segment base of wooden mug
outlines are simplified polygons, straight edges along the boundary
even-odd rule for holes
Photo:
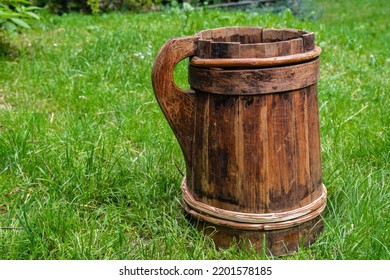
[[[291,255],[297,252],[299,248],[311,246],[323,230],[324,226],[323,219],[319,216],[298,226],[286,229],[266,231],[260,230],[250,230],[234,229],[205,222],[188,215],[188,218],[191,222],[198,230],[203,232],[212,239],[216,246],[221,249],[226,249],[232,246],[236,245],[240,248],[254,249],[260,254],[264,254],[268,256],[284,256]]]
[[[183,178],[181,187],[183,192],[182,199],[182,205],[187,214],[189,219],[196,227],[196,228],[212,238],[217,247],[222,248],[227,248],[236,244],[240,247],[254,248],[258,252],[270,256],[279,256],[290,255],[298,251],[299,247],[308,247],[315,241],[323,229],[324,225],[321,215],[326,205],[327,190],[323,184],[321,196],[308,205],[294,210],[280,213],[266,214],[256,214],[228,211],[199,203],[192,197],[188,190],[187,185],[186,178]]]

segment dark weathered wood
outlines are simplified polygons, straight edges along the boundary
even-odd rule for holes
[[[305,52],[307,52],[313,50],[315,47],[315,37],[314,33],[308,33],[310,34],[306,34],[302,35],[303,43],[303,48]]]
[[[200,32],[197,34],[201,39],[198,44],[198,56],[202,58],[272,58],[308,52],[314,50],[314,33],[293,29],[266,29],[255,27],[229,27],[227,28],[219,28]]]
[[[208,222],[203,221],[200,219],[192,220],[194,225],[198,227],[199,230],[203,230],[206,234],[210,235],[218,246],[222,248],[228,248],[236,243],[241,248],[253,248],[261,252],[265,251],[267,255],[274,256],[280,256],[289,255],[299,250],[300,246],[309,246],[315,242],[315,240],[322,231],[324,224],[320,216],[318,216],[304,224],[294,227],[281,230],[273,230],[269,231],[259,230],[252,230],[234,229],[230,227],[223,226]],[[267,248],[262,248],[264,243]]]
[[[316,83],[319,78],[319,58],[304,64],[300,64],[281,67],[274,67],[270,68],[229,70],[204,68],[189,66],[189,82],[193,89],[208,92],[215,94],[234,95],[255,95],[290,91],[306,87]]]
[[[263,32],[263,41],[264,43],[277,42],[283,41],[283,34],[284,30],[282,29],[264,29]]]
[[[240,45],[238,42],[236,43],[213,42],[211,42],[211,53],[210,57],[213,58],[238,58],[239,56],[240,49]]]
[[[319,48],[314,45],[314,33],[292,29],[265,29],[253,27],[230,27],[203,31],[192,37],[176,38],[167,42],[158,55],[153,70],[153,85],[158,101],[182,148],[186,164],[186,176],[182,184],[184,210],[203,225],[218,229],[212,236],[218,246],[227,246],[236,240],[248,239],[255,248],[262,249],[264,237],[270,254],[277,255],[287,254],[296,250],[300,244],[311,243],[321,230],[320,215],[326,206],[326,189],[322,183],[317,84],[319,77]],[[184,57],[190,57],[189,74],[190,92],[177,89],[173,81],[173,68]]]
[[[300,37],[305,34],[306,34],[306,32],[301,30],[293,29],[283,29],[282,32],[282,38],[284,41],[294,39],[296,39]]]
[[[193,130],[194,110],[194,104],[195,96],[193,91],[184,91],[177,87],[174,82],[173,75],[175,66],[182,60],[187,57],[194,56],[197,48],[197,42],[200,37],[194,36],[188,36],[190,37],[174,38],[165,43],[159,52],[154,63],[152,73],[152,83],[155,95],[162,110],[177,138],[181,147],[187,163],[187,167],[191,165],[191,158]]]
[[[250,44],[261,43],[262,41],[262,33],[263,29],[258,27],[247,27],[246,29],[245,27],[245,32],[239,31],[240,36],[240,40],[241,44]]]
[[[289,53],[283,55],[283,56],[288,55],[294,55],[303,53],[303,42],[302,38],[295,38],[297,39],[292,39],[288,42],[290,43]]]
[[[212,41],[208,40],[199,39],[197,43],[197,56],[201,58],[210,58],[211,56],[211,42]]]
[[[241,95],[224,95],[210,94],[198,99],[196,107],[201,109],[196,111],[202,115],[195,115],[195,132],[192,160],[193,164],[192,169],[194,174],[204,174],[200,176],[193,176],[192,181],[187,183],[190,190],[200,201],[215,207],[238,212],[255,213],[281,212],[301,207],[307,199],[311,200],[319,197],[323,190],[321,181],[320,166],[320,148],[318,139],[318,119],[315,115],[316,109],[313,98],[314,85],[304,89],[275,94],[255,95],[248,97]]]

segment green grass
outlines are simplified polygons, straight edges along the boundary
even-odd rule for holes
[[[255,12],[204,10],[181,13],[112,14],[100,16],[68,15],[60,17],[50,16],[45,20],[43,31],[31,31],[12,40],[19,49],[19,56],[14,59],[3,57],[0,61],[0,259],[260,259],[265,257],[251,249],[241,250],[235,247],[225,250],[217,250],[209,238],[194,229],[185,218],[179,202],[181,175],[177,168],[184,172],[184,162],[178,145],[154,97],[150,80],[152,64],[159,48],[171,37],[193,34],[203,29],[234,25],[250,25],[281,28],[290,27],[314,31],[322,48],[319,93],[323,166],[323,180],[328,189],[328,205],[324,215],[326,226],[324,232],[313,246],[302,250],[287,259],[390,259],[390,196],[389,185],[390,155],[389,44],[390,40],[387,16],[390,12],[388,1],[345,1],[338,3],[322,0],[315,7],[315,19],[296,18],[289,11],[278,14]],[[177,84],[186,87],[185,64],[181,63],[176,72]]]

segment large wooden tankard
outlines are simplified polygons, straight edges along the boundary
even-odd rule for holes
[[[182,183],[183,208],[213,239],[219,247],[229,246],[233,241],[244,243],[248,240],[257,250],[266,250],[268,255],[281,255],[293,253],[301,246],[310,245],[322,230],[321,214],[326,206],[326,189],[322,182],[319,119],[317,92],[317,82],[319,78],[320,48],[314,45],[314,33],[292,29],[266,29],[255,27],[228,27],[202,31],[194,36],[171,38],[160,50],[154,64],[152,76],[153,87],[157,100],[181,147],[186,165],[186,175]],[[176,64],[189,56],[188,78],[191,89],[187,91],[179,88],[174,83],[173,74]]]

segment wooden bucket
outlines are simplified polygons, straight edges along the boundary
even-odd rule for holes
[[[302,246],[310,245],[322,230],[322,220],[320,216],[326,206],[326,189],[322,183],[319,120],[317,93],[317,82],[319,78],[320,48],[314,45],[314,33],[292,29],[264,29],[256,27],[228,27],[203,31],[193,36],[170,39],[161,49],[154,64],[152,78],[154,92],[162,110],[172,128],[181,147],[186,162],[186,176],[182,181],[183,207],[212,238],[218,247],[226,247],[237,241],[244,245],[246,240],[257,249],[265,251],[270,255],[283,255],[292,253]],[[192,90],[186,91],[178,88],[173,81],[173,71],[177,63],[189,56],[188,78]]]

